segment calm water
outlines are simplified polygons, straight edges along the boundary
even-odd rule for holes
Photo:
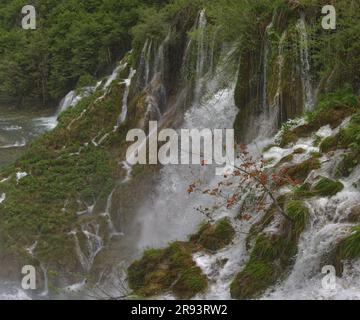
[[[56,117],[52,115],[50,111],[42,112],[14,111],[9,109],[4,106],[0,106],[0,168],[19,158],[29,144],[30,141],[40,134],[52,128],[56,125]]]

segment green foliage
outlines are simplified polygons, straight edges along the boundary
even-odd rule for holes
[[[360,223],[360,205],[358,205],[352,208],[350,213],[349,218],[348,217],[350,223]]]
[[[353,92],[352,88],[346,87],[333,92],[323,95],[319,97],[319,100],[316,106],[316,110],[312,113],[308,114],[309,120],[313,120],[322,113],[326,111],[330,111],[330,112],[339,107],[346,109],[354,109],[354,110],[359,108],[359,101],[357,96]]]
[[[317,195],[325,197],[330,197],[335,195],[343,190],[344,186],[340,181],[335,181],[328,178],[326,178],[322,177],[312,188],[311,192],[315,195]]]
[[[137,295],[148,297],[163,293],[172,290],[177,297],[181,299],[188,299],[203,291],[207,286],[207,279],[202,273],[201,269],[197,267],[192,258],[193,247],[191,243],[178,242],[174,242],[164,249],[152,249],[145,251],[143,257],[139,260],[135,261],[128,269],[128,279],[130,287]]]
[[[351,152],[344,155],[343,158],[336,168],[336,175],[339,177],[348,177],[352,173],[354,168],[358,165],[359,165],[360,157],[360,153],[358,152]]]
[[[294,165],[284,169],[284,173],[288,176],[293,180],[299,183],[301,183],[305,181],[305,180],[311,172],[312,171],[320,168],[321,166],[320,161],[315,157],[313,157],[299,164]]]
[[[310,46],[313,48],[311,57],[314,68],[318,74],[317,79],[323,79],[321,87],[331,91],[336,90],[345,83],[349,83],[354,89],[358,88],[360,79],[358,73],[353,71],[360,69],[360,58],[359,54],[360,46],[360,4],[358,1],[336,0],[337,20],[337,25],[336,32],[331,32],[323,29],[319,20],[317,10],[319,10],[318,3],[325,4],[318,1],[311,1],[315,3],[312,10],[314,17],[314,22],[309,30]]]
[[[340,258],[343,260],[354,260],[360,257],[360,227],[354,227],[353,230],[352,234],[343,240],[339,246],[338,250]]]
[[[0,4],[0,96],[17,98],[21,104],[23,97],[30,97],[41,98],[44,103],[50,99],[58,99],[77,85],[90,82],[84,80],[84,76],[98,78],[108,72],[109,66],[130,50],[132,41],[131,28],[138,23],[140,8],[158,6],[169,2],[164,0],[100,0],[96,1],[78,0],[57,1],[53,0],[37,0],[33,2],[37,10],[37,30],[26,31],[20,28],[22,1],[15,0]]]
[[[202,226],[197,234],[190,237],[190,241],[192,241],[200,245],[206,249],[212,251],[216,251],[221,249],[230,244],[235,235],[235,231],[230,222],[229,218],[220,219],[214,226],[209,223]]]
[[[281,140],[279,145],[282,149],[283,148],[287,146],[292,143],[295,143],[299,138],[293,131],[289,130],[284,130],[282,134]]]

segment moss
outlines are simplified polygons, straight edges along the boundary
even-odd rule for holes
[[[338,276],[341,277],[344,269],[344,262],[349,261],[356,260],[360,258],[360,226],[352,228],[352,233],[348,236],[340,241],[333,250],[322,258],[322,265],[331,265],[335,266],[336,270]]]
[[[164,249],[152,249],[145,251],[143,257],[139,260],[134,262],[128,269],[128,279],[130,287],[137,295],[147,297],[164,293],[172,290],[175,295],[181,299],[189,299],[201,292],[207,287],[207,278],[196,265],[192,258],[192,254],[194,249],[191,243],[179,242],[174,242]]]
[[[263,150],[262,149],[262,153],[266,153],[267,152],[272,148],[278,146],[275,144],[270,144],[266,146],[265,146]]]
[[[354,260],[359,258],[360,256],[360,226],[353,228],[353,230],[352,234],[343,240],[340,244],[338,248],[338,254],[340,259],[343,260]]]
[[[291,130],[287,130],[283,135],[283,136],[279,146],[284,147],[296,141],[300,138],[308,137],[317,131],[323,126],[328,125],[333,129],[339,126],[344,119],[359,111],[359,102],[356,95],[346,89],[320,97],[316,107],[316,111],[308,115],[308,123],[297,127]],[[316,139],[315,143],[319,143],[319,139]],[[325,143],[329,145],[330,140]]]
[[[295,197],[298,198],[302,198],[311,197],[313,195],[311,191],[311,184],[309,183],[305,183],[295,188],[294,193]]]
[[[221,249],[230,244],[233,239],[235,235],[235,231],[230,222],[229,218],[225,218],[220,220],[214,225],[209,224],[209,223],[202,226],[197,234],[190,237],[190,241],[192,241],[200,245],[204,248],[211,251],[216,251]]]
[[[176,296],[181,299],[189,299],[193,297],[197,293],[202,292],[206,289],[208,284],[206,276],[202,274],[201,268],[194,266],[182,272],[179,279],[174,285],[173,290]]]
[[[309,217],[309,210],[303,201],[299,200],[290,200],[285,206],[285,212],[294,220],[291,224],[290,233],[291,237],[294,238],[292,237],[298,238],[305,228]],[[290,225],[288,221],[287,226]]]
[[[277,211],[275,205],[272,205],[265,213],[263,217],[261,218],[259,222],[255,223],[251,228],[247,237],[246,242],[247,250],[250,246],[254,239],[256,239],[257,235],[269,225],[273,221],[275,214]]]
[[[273,265],[270,263],[262,261],[250,261],[242,272],[238,274],[234,280],[231,284],[230,288],[231,296],[237,299],[246,299],[255,297],[265,289],[269,286],[269,283],[274,283],[276,278],[276,274]]]
[[[317,195],[325,197],[330,197],[335,195],[343,190],[344,186],[341,182],[332,180],[328,178],[323,177],[312,187],[311,191],[313,195]]]
[[[282,135],[281,140],[279,145],[282,149],[283,148],[291,144],[296,142],[299,138],[297,135],[297,134],[290,130],[285,130]]]
[[[278,164],[280,165],[291,162],[294,158],[294,155],[292,154],[289,155],[284,157],[280,160]]]
[[[316,147],[320,146],[321,143],[323,138],[321,136],[315,135],[314,139],[313,146]]]
[[[331,136],[326,138],[321,142],[320,147],[320,151],[324,153],[335,150],[337,146],[338,140],[338,136]]]
[[[284,174],[288,176],[293,180],[298,183],[301,183],[305,181],[305,180],[311,172],[312,171],[320,168],[321,166],[320,162],[317,158],[313,157],[299,164],[286,168],[283,170],[283,174]]]
[[[305,153],[306,150],[302,148],[298,148],[294,150],[294,154],[301,154]]]
[[[285,212],[293,219],[293,223],[287,220],[283,222],[278,234],[258,234],[256,242],[250,256],[250,259],[244,270],[237,274],[231,285],[231,294],[233,298],[242,299],[248,299],[255,298],[270,286],[275,284],[292,264],[293,259],[297,252],[297,244],[300,236],[306,226],[309,216],[309,211],[304,202],[297,200],[289,200],[284,204]],[[250,233],[249,237],[254,237]]]
[[[339,177],[346,177],[350,176],[356,166],[359,165],[360,157],[360,153],[355,152],[351,152],[344,155],[343,158],[336,168],[336,176]]]
[[[350,213],[348,219],[350,223],[360,223],[360,205],[356,206],[352,208]]]
[[[321,152],[312,151],[310,154],[310,155],[312,158],[316,158],[319,159],[323,156]]]

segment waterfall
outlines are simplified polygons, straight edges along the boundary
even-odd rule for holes
[[[103,248],[103,241],[100,235],[99,236],[100,227],[98,223],[94,221],[89,222],[81,224],[81,234],[85,240],[85,252],[82,248],[80,243],[77,230],[70,232],[70,235],[73,235],[75,242],[75,249],[80,263],[84,270],[84,271],[89,272],[97,255]]]
[[[187,187],[194,182],[201,180],[204,187],[217,184],[222,178],[214,175],[216,169],[211,165],[203,167],[196,165],[167,165],[160,170],[159,177],[159,182],[155,187],[153,194],[147,199],[136,215],[141,229],[139,236],[138,250],[147,247],[157,247],[162,246],[175,239],[184,239],[195,230],[204,217],[195,209],[202,206],[211,206],[214,200],[203,194],[195,195],[186,194]],[[180,128],[187,129],[195,128],[199,129],[206,128],[212,129],[231,128],[237,112],[234,100],[235,80],[235,75],[229,77],[228,73],[225,78],[231,83],[223,90],[224,78],[222,65],[215,70],[216,77],[206,84],[215,93],[210,97],[204,99],[204,103],[199,105],[194,101],[184,117],[184,122]],[[225,58],[223,61],[229,62]]]
[[[74,90],[73,90],[69,92],[61,101],[57,111],[57,115],[58,115],[64,111],[69,107],[72,105],[76,98],[76,94]]]
[[[268,131],[267,136],[272,135],[276,132],[279,126],[279,123],[282,119],[282,107],[281,103],[282,85],[283,72],[285,60],[284,55],[284,46],[287,34],[288,32],[284,31],[279,42],[278,57],[278,79],[277,90],[274,99],[274,101],[270,108],[269,113],[269,124],[270,126]],[[280,121],[278,120],[280,116]]]
[[[309,59],[309,54],[308,33],[307,35],[305,16],[304,12],[301,12],[300,19],[297,25],[298,33],[299,31],[300,41],[299,45],[300,47],[301,73],[301,77],[303,88],[304,103],[305,111],[311,111],[315,108],[315,103],[314,92],[311,80],[311,75],[310,71],[311,71]]]
[[[109,87],[112,83],[114,81],[118,78],[120,72],[124,70],[126,68],[127,64],[126,63],[122,63],[114,69],[112,73],[108,78],[105,84],[104,85],[103,89],[105,90],[109,88]]]
[[[322,279],[325,275],[320,272],[325,265],[322,260],[341,240],[350,235],[352,228],[356,225],[345,222],[346,217],[350,212],[350,208],[360,202],[360,193],[353,185],[359,181],[360,171],[360,166],[358,169],[348,178],[341,180],[345,186],[344,190],[339,193],[335,196],[329,199],[319,198],[308,201],[308,205],[311,210],[311,222],[308,228],[302,236],[298,245],[299,253],[291,272],[287,279],[273,288],[269,289],[263,298],[270,299],[359,299],[360,274],[359,261],[345,265],[344,273],[342,277],[336,279],[336,287],[333,291],[322,287]],[[330,170],[335,163],[334,159],[328,159],[329,163],[326,171]]]
[[[269,33],[273,26],[273,21],[271,21],[271,23],[266,27],[265,32],[264,50],[263,57],[263,82],[262,87],[263,85],[263,91],[262,95],[263,95],[262,103],[262,107],[264,111],[268,112],[267,93],[267,86],[268,62],[268,58],[271,46],[271,45],[268,38]]]
[[[48,271],[46,267],[41,263],[40,262],[40,267],[43,273],[44,277],[44,288],[43,292],[39,295],[44,297],[48,296],[49,292],[48,275]]]
[[[110,193],[110,194],[107,200],[105,211],[102,215],[103,216],[106,218],[108,225],[109,233],[109,237],[110,239],[115,236],[120,236],[124,234],[117,231],[112,220],[111,212],[113,195],[114,195],[115,189]]]
[[[196,80],[194,96],[194,102],[199,105],[201,97],[203,93],[204,85],[204,79],[206,68],[205,68],[207,61],[207,45],[206,32],[207,22],[205,10],[201,10],[199,14],[197,22],[197,52],[196,75]]]
[[[150,70],[151,65],[150,60],[151,62],[151,55],[153,42],[151,38],[145,56],[145,86],[147,86],[148,85],[151,78],[151,68]]]
[[[266,78],[267,76],[267,67],[264,67],[264,90],[263,94],[265,95],[263,98],[263,112],[260,118],[260,125],[257,136],[257,141],[271,136],[278,130],[279,122],[279,118],[282,118],[281,114],[282,110],[281,102],[282,86],[282,78],[284,66],[284,46],[286,38],[287,33],[288,32],[284,31],[279,41],[277,63],[278,68],[277,83],[277,90],[272,103],[269,107],[267,101],[267,88],[266,90],[267,82]],[[264,57],[268,56],[269,49],[265,49]],[[268,59],[264,58],[264,65]]]
[[[215,63],[214,59],[215,60],[214,56],[216,48],[216,42],[219,30],[221,29],[217,28],[216,29],[213,33],[213,37],[212,37],[210,53],[209,58],[209,69],[212,74],[214,71]]]
[[[139,66],[139,70],[138,85],[140,89],[144,89],[148,86],[151,79],[151,68],[152,56],[151,54],[153,50],[153,40],[151,39],[146,39],[143,48],[141,52]]]
[[[121,124],[125,122],[126,120],[127,113],[128,109],[128,99],[131,83],[134,76],[136,72],[137,71],[132,68],[131,69],[128,77],[125,81],[125,84],[126,86],[124,94],[123,93],[122,108],[121,113],[117,121],[117,127]]]

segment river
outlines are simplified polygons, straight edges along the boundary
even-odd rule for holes
[[[52,115],[53,111],[49,110],[43,111],[36,111],[15,110],[3,105],[0,105],[0,168],[1,168],[11,163],[22,155],[31,141],[40,134],[56,126],[56,117]]]

